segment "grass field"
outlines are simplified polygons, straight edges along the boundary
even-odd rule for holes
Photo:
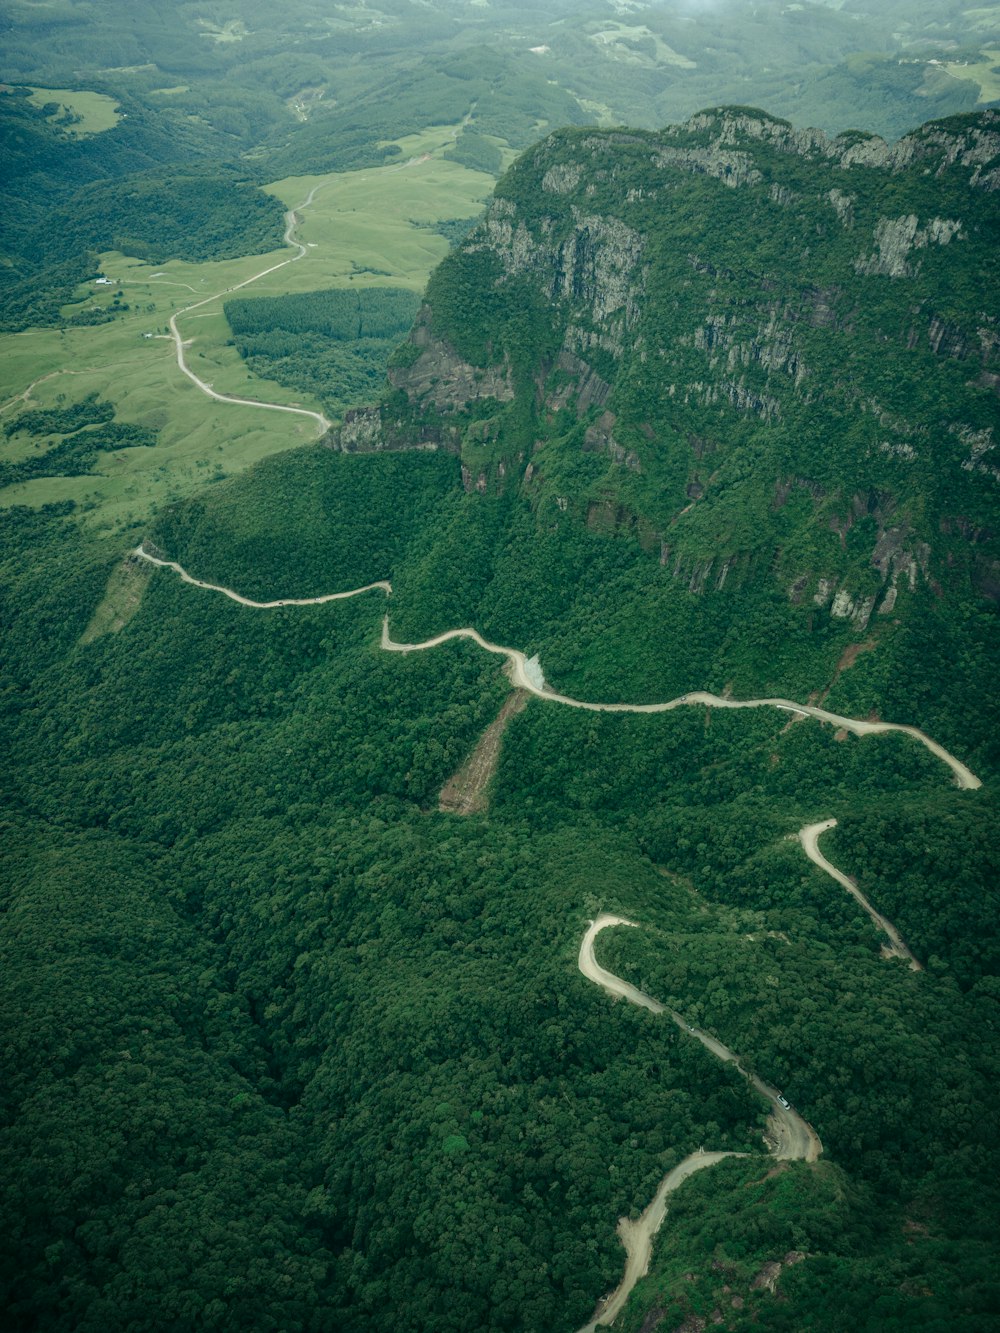
[[[695,68],[695,62],[675,51],[645,25],[628,25],[622,22],[613,21],[588,34],[591,41],[603,47],[612,57],[625,63],[641,64],[651,66],[657,64],[672,65],[682,68]],[[650,48],[647,54],[641,48]]]
[[[945,66],[949,74],[956,78],[972,80],[980,85],[979,102],[986,103],[1000,98],[1000,75],[997,71],[1000,66],[1000,48],[983,48],[981,54],[981,60],[975,63],[964,64],[952,63]]]
[[[76,309],[112,303],[116,290],[130,308],[110,323],[89,328],[39,329],[0,337],[0,413],[9,429],[25,407],[51,407],[95,391],[115,405],[118,419],[158,429],[159,447],[104,454],[93,475],[35,479],[0,490],[0,504],[43,504],[72,498],[84,509],[87,520],[103,529],[141,525],[154,509],[217,478],[237,472],[268,455],[317,439],[317,427],[310,419],[211,401],[179,372],[166,326],[171,315],[208,296],[219,298],[179,319],[189,366],[220,393],[317,409],[320,405],[283,386],[250,375],[233,346],[221,306],[233,288],[296,253],[287,248],[269,255],[202,264],[172,262],[156,267],[114,252],[101,257],[102,271],[119,282],[115,288],[81,288]],[[300,211],[297,232],[308,253],[247,287],[246,295],[275,295],[340,286],[403,285],[419,292],[449,244],[429,227],[437,221],[477,215],[493,187],[493,178],[442,159],[441,154],[453,141],[456,127],[438,127],[400,141],[400,161],[382,168],[278,181],[266,188],[290,208],[299,208],[312,192],[312,204]],[[36,445],[17,433],[0,440],[0,459],[24,458]]]
[[[55,101],[59,106],[59,110],[47,119],[53,123],[60,123],[62,116],[81,118],[62,125],[68,133],[77,137],[85,137],[113,128],[120,119],[118,105],[113,98],[96,92],[64,89],[32,88],[28,101],[40,108]]]
[[[1000,5],[972,8],[963,11],[963,19],[968,25],[977,30],[993,33],[1000,18]]]

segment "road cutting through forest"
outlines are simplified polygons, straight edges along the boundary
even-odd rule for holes
[[[388,615],[383,618],[380,646],[383,650],[404,653],[428,650],[457,639],[470,639],[485,651],[508,658],[508,674],[513,686],[544,700],[591,711],[638,713],[660,713],[691,705],[735,708],[770,707],[814,717],[862,735],[898,730],[919,740],[952,769],[961,788],[977,789],[982,783],[966,766],[916,728],[898,724],[863,722],[781,699],[735,701],[704,692],[692,692],[661,704],[594,703],[576,700],[548,689],[536,658],[529,659],[522,651],[492,644],[471,627],[450,630],[420,643],[400,643],[391,639]],[[849,892],[890,940],[883,952],[907,961],[913,970],[923,970],[891,922],[878,912],[850,878],[831,864],[818,849],[818,837],[837,823],[832,819],[804,827],[797,835],[808,858]],[[308,598],[288,598],[265,601],[252,600],[227,587],[200,580],[189,574],[179,563],[149,553],[141,543],[131,552],[134,557],[174,571],[185,583],[224,595],[241,605],[256,609],[317,605],[351,598],[378,590],[390,596],[393,588],[388,580],[376,581],[360,588]],[[709,1037],[699,1038],[723,1060],[735,1058]],[[637,993],[627,995],[635,1003],[646,1003]],[[759,1090],[768,1095],[762,1084]]]
[[[391,584],[386,581],[379,581],[345,592],[328,594],[317,597],[300,599],[290,598],[263,602],[250,599],[227,587],[206,582],[195,578],[176,562],[153,555],[141,544],[131,552],[133,556],[157,566],[170,569],[177,573],[183,581],[193,586],[220,593],[241,605],[257,609],[272,609],[290,606],[318,605],[351,598],[376,590],[391,592]]]
[[[836,826],[836,818],[803,827],[797,835],[807,856],[826,873],[836,880],[864,909],[878,928],[888,936],[889,944],[883,946],[883,954],[898,957],[908,962],[912,971],[923,971],[922,967],[907,946],[892,923],[875,909],[854,881],[830,863],[819,850],[818,839],[821,834]]]
[[[638,924],[620,916],[602,913],[590,923],[581,943],[578,960],[580,973],[609,993],[658,1015],[668,1015],[678,1027],[702,1044],[721,1061],[732,1063],[771,1106],[768,1125],[771,1153],[777,1160],[815,1161],[822,1152],[822,1144],[814,1129],[791,1107],[781,1104],[779,1091],[742,1068],[737,1056],[723,1043],[689,1024],[682,1016],[601,966],[594,956],[594,943],[598,934],[611,926],[634,927]],[[620,1285],[599,1303],[591,1321],[577,1333],[594,1333],[599,1324],[611,1325],[622,1310],[637,1281],[648,1272],[654,1238],[666,1215],[667,1197],[691,1175],[731,1156],[747,1156],[737,1152],[701,1150],[688,1156],[663,1178],[653,1199],[636,1222],[621,1217],[617,1230],[627,1255],[625,1271]]]
[[[769,707],[816,719],[847,730],[859,736],[899,732],[913,737],[951,768],[960,788],[977,789],[982,784],[969,768],[921,731],[909,725],[851,719],[812,705],[803,705],[781,698],[736,700],[701,691],[687,693],[667,702],[646,704],[592,702],[577,700],[552,690],[544,683],[535,658],[529,659],[519,650],[492,644],[471,628],[452,629],[420,643],[397,643],[391,639],[387,615],[384,620],[381,644],[383,649],[400,652],[422,651],[459,638],[469,638],[486,651],[508,657],[510,678],[515,687],[525,689],[537,697],[575,708],[598,712],[625,713],[660,713],[690,705],[735,709]]]
[[[733,709],[769,707],[822,721],[860,736],[898,732],[916,739],[951,769],[960,788],[969,790],[981,787],[981,781],[968,767],[920,730],[910,725],[852,719],[812,705],[804,705],[781,698],[736,700],[701,691],[688,692],[666,702],[645,704],[596,702],[577,700],[550,689],[545,683],[537,657],[529,658],[519,650],[491,643],[471,627],[452,629],[418,643],[401,643],[391,639],[388,614],[382,621],[381,649],[402,653],[428,650],[454,640],[470,639],[487,652],[507,658],[509,677],[513,685],[547,701],[594,712],[649,714],[668,712],[680,707],[703,705],[709,707]],[[150,555],[141,544],[132,551],[135,556],[175,571],[187,583],[221,593],[244,605],[262,610],[289,605],[314,605],[347,598],[378,588],[391,595],[391,583],[387,580],[377,581],[358,589],[316,597],[258,602],[246,598],[230,589],[198,580],[187,573],[180,564]],[[872,910],[850,881],[841,881],[868,910]],[[823,860],[806,849],[811,858],[824,868]]]
[[[901,732],[921,742],[951,769],[960,788],[973,790],[982,784],[969,768],[916,728],[907,725],[855,720],[812,706],[778,698],[737,701],[701,691],[687,693],[667,702],[652,704],[600,703],[576,700],[548,688],[536,657],[529,659],[522,651],[493,644],[471,627],[450,630],[418,643],[401,643],[391,639],[388,614],[383,619],[380,646],[385,651],[408,653],[429,650],[456,639],[468,639],[487,652],[507,658],[507,673],[514,687],[550,702],[590,711],[620,713],[661,713],[689,705],[731,708],[770,707],[823,721],[859,735]],[[719,1040],[689,1024],[681,1015],[597,964],[593,944],[600,931],[613,926],[635,927],[636,923],[622,917],[602,913],[590,924],[581,944],[578,962],[581,973],[610,994],[670,1019],[720,1060],[734,1065],[769,1104],[768,1141],[772,1156],[779,1160],[816,1161],[823,1147],[814,1129],[791,1107],[782,1103],[779,1091],[742,1067],[737,1056]],[[595,1333],[598,1324],[610,1325],[623,1308],[636,1282],[648,1271],[653,1239],[665,1216],[667,1197],[690,1175],[736,1153],[702,1150],[688,1156],[663,1179],[653,1199],[637,1221],[621,1218],[617,1230],[627,1254],[625,1274],[619,1286],[601,1301],[591,1321],[578,1333]],[[391,596],[391,582],[383,579],[356,589],[309,598],[287,598],[264,602],[251,600],[229,588],[193,578],[179,563],[149,553],[141,543],[131,554],[156,566],[170,569],[189,585],[222,594],[243,606],[259,609],[321,604],[380,590]],[[892,942],[883,952],[905,959],[915,971],[921,967],[890,922],[876,911],[854,883],[818,852],[818,837],[837,823],[833,819],[805,826],[797,835],[807,856],[853,896]]]

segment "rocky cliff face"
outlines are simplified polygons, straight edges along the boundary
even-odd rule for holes
[[[526,154],[505,177],[484,220],[432,278],[425,309],[390,374],[391,392],[379,407],[354,414],[339,432],[341,449],[445,448],[461,454],[466,487],[485,493],[518,485],[537,508],[552,503],[593,527],[627,529],[695,592],[739,579],[764,563],[794,605],[822,608],[862,630],[898,612],[899,598],[920,586],[998,594],[1000,330],[996,301],[1000,229],[1000,113],[987,112],[927,126],[894,145],[857,132],[830,139],[745,108],[722,108],[660,133],[580,130],[557,133]]]

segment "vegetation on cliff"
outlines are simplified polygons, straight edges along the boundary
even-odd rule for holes
[[[143,1327],[421,1333],[577,1329],[621,1273],[615,1220],[643,1209],[665,1172],[701,1146],[749,1153],[701,1174],[674,1197],[649,1278],[624,1316],[626,1328],[872,1328],[980,1333],[996,1315],[996,842],[995,329],[997,124],[990,114],[929,127],[894,148],[863,134],[828,140],[747,109],[728,109],[667,132],[563,130],[520,158],[486,217],[438,272],[380,409],[345,424],[340,444],[290,452],[163,510],[148,531],[101,533],[76,524],[71,506],[10,509],[0,531],[3,630],[0,1028],[8,1076],[0,1086],[0,1295],[12,1329],[93,1333]],[[976,766],[984,787],[958,793],[941,763],[905,735],[854,737],[784,711],[687,708],[653,716],[593,714],[534,699],[509,723],[485,814],[441,814],[437,800],[509,693],[495,659],[465,641],[405,656],[378,650],[384,614],[399,640],[468,624],[534,654],[552,683],[587,699],[666,699],[697,687],[791,697],[918,724]],[[764,1103],[680,1029],[606,997],[577,974],[576,953],[588,917],[620,911],[643,927],[601,937],[607,963],[727,1042],[793,1099],[823,1135],[825,1159],[776,1167],[763,1151]],[[309,295],[229,305],[234,336],[273,350],[275,327],[338,347],[345,333],[388,341],[406,305]],[[88,441],[119,426],[98,398],[17,416],[23,458],[86,464]],[[879,934],[854,901],[804,858],[795,830],[835,817],[827,851],[900,926],[925,971],[882,958]],[[394,589],[332,604],[256,610],[128,560],[140,537],[202,578],[259,600],[314,596],[389,578]],[[180,34],[173,55],[187,73],[212,56]]]
[[[664,133],[564,131],[523,156],[501,183],[485,219],[436,271],[407,354],[396,356],[376,447],[430,444],[460,453],[470,497],[428,542],[427,567],[463,560],[465,602],[457,578],[406,598],[408,624],[426,634],[472,617],[499,640],[538,647],[555,678],[593,696],[655,698],[699,685],[751,693],[826,690],[848,710],[900,709],[943,735],[990,735],[968,715],[989,705],[1000,555],[996,545],[996,387],[1000,380],[1000,333],[986,296],[996,285],[1000,132],[991,113],[930,126],[891,148],[868,135],[828,138],[737,107],[705,114]],[[475,580],[460,553],[468,525],[492,545]],[[946,696],[932,684],[948,662]],[[561,565],[577,572],[573,580],[551,577]]]

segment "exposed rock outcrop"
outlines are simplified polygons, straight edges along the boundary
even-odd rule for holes
[[[978,113],[974,122],[964,122],[959,117],[925,126],[891,145],[875,135],[854,131],[831,138],[814,129],[796,129],[788,122],[759,111],[742,108],[721,108],[700,113],[689,119],[681,129],[689,134],[699,135],[710,143],[708,151],[721,163],[720,151],[756,139],[779,151],[814,159],[822,157],[835,161],[844,170],[859,166],[897,174],[919,163],[938,176],[954,166],[965,169],[970,187],[990,191],[1000,188],[1000,111],[988,110]]]
[[[993,535],[971,555],[963,527],[940,527],[939,494],[978,531],[995,530],[983,514],[1000,474],[990,417],[1000,390],[1000,321],[968,270],[991,272],[994,217],[985,196],[1000,165],[1000,115],[990,112],[928,126],[894,145],[856,131],[832,138],[748,108],[714,108],[662,132],[562,130],[523,156],[500,184],[483,220],[447,260],[389,377],[393,391],[379,408],[348,413],[336,441],[342,449],[438,448],[462,454],[462,484],[469,494],[492,495],[515,485],[538,511],[576,516],[596,530],[629,534],[694,596],[772,576],[804,616],[828,615],[861,631],[880,616],[904,615],[907,595],[918,587],[997,589],[1000,555]]]
[[[429,312],[425,306],[411,334],[409,343],[417,354],[408,366],[390,368],[389,380],[393,387],[403,390],[411,402],[424,402],[443,412],[452,412],[483,399],[494,399],[501,403],[513,400],[514,390],[509,364],[476,367],[463,360],[443,339],[434,336],[430,329]]]
[[[912,252],[933,245],[948,245],[953,238],[963,239],[962,224],[959,220],[932,218],[922,228],[915,213],[896,218],[880,218],[876,226],[874,236],[877,252],[855,259],[854,269],[857,273],[870,276],[878,274],[893,277],[912,277],[916,267],[908,261]]]
[[[362,407],[347,411],[339,431],[334,432],[334,441],[343,453],[372,452],[379,451],[387,447],[383,434],[381,412],[378,407]]]
[[[555,368],[557,375],[545,401],[550,410],[557,411],[574,403],[578,415],[584,415],[593,407],[603,407],[611,393],[611,385],[605,380],[586,362],[565,347],[560,352]]]
[[[584,450],[590,452],[606,452],[615,464],[622,465],[635,472],[641,472],[641,464],[638,456],[634,450],[626,449],[614,439],[613,429],[617,419],[612,412],[604,412],[596,422],[588,428],[584,438]]]
[[[656,165],[661,168],[676,167],[713,177],[732,189],[757,184],[763,179],[762,173],[754,167],[752,159],[749,154],[714,145],[708,148],[664,148],[656,156]]]

